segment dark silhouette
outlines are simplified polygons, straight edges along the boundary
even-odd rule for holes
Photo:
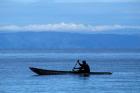
[[[78,72],[83,73],[90,73],[90,68],[88,64],[87,64],[85,60],[83,60],[81,64],[78,59],[77,62],[80,66],[79,68],[75,68],[74,66],[74,69],[78,69]]]

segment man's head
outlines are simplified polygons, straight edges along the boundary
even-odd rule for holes
[[[84,60],[81,62],[84,64],[86,64],[86,61]]]

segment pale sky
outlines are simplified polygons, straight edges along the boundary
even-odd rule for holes
[[[140,2],[140,0],[54,0],[57,2]]]
[[[47,1],[43,0],[0,0],[3,2],[30,2],[28,3],[33,2],[45,2],[43,1],[48,2],[140,2],[140,0],[45,0]]]

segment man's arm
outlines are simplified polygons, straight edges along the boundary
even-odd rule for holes
[[[80,67],[76,68],[73,69],[80,69]]]
[[[81,67],[82,65],[78,59],[77,62]]]

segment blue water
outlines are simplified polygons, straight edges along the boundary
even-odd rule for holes
[[[132,51],[127,50],[123,51],[123,50],[116,51],[112,50],[61,50],[0,50],[0,93],[139,93],[140,91],[140,51],[138,50],[130,50]],[[30,71],[28,67],[32,66],[41,68],[59,70],[71,70],[75,64],[75,61],[78,59],[83,60],[87,60],[91,68],[91,71],[106,71],[113,72],[113,74],[111,75],[91,75],[88,77],[83,77],[79,75],[60,75],[38,76],[34,73]]]

